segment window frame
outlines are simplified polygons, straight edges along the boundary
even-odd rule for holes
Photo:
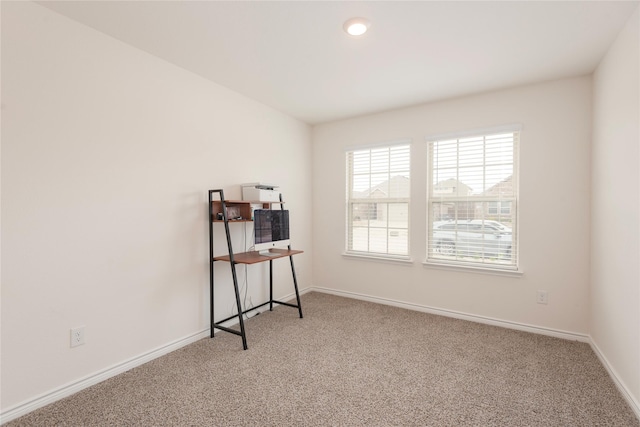
[[[411,262],[410,252],[411,248],[411,212],[411,186],[412,140],[408,139],[397,140],[345,148],[345,171],[346,175],[345,198],[345,243],[343,255],[351,257],[388,261]],[[408,191],[407,197],[388,197],[384,198],[372,197],[362,198],[352,196],[354,174],[351,168],[351,160],[354,153],[386,149],[390,150],[401,147],[406,147],[407,153]],[[385,204],[389,213],[391,204],[406,204],[406,227],[391,227],[387,218],[385,227],[373,227],[373,229],[386,229],[386,252],[371,250],[359,250],[353,249],[353,234],[354,228],[352,215],[353,211],[352,205],[367,204]],[[406,254],[389,252],[389,238],[394,232],[406,230]],[[389,179],[393,178],[392,174],[393,170],[390,166],[385,171]],[[368,247],[371,247],[371,237],[369,234],[367,238]],[[371,175],[377,174],[369,171],[368,175],[371,183]],[[369,224],[366,229],[372,229]],[[368,189],[374,188],[371,185]]]
[[[520,246],[519,231],[519,200],[520,196],[519,181],[520,163],[519,165],[520,148],[522,140],[522,126],[517,124],[473,130],[462,132],[434,135],[425,137],[427,154],[426,159],[427,172],[426,183],[426,256],[422,264],[438,268],[470,270],[486,273],[492,273],[512,275],[521,275],[519,251]],[[474,195],[464,197],[459,195],[442,197],[442,195],[436,197],[432,196],[434,188],[434,164],[432,144],[439,141],[458,140],[458,148],[461,139],[486,137],[505,133],[514,133],[512,172],[512,183],[513,193],[510,197]],[[510,264],[501,264],[484,261],[485,254],[480,262],[476,262],[467,260],[438,258],[434,255],[433,240],[433,209],[434,203],[442,203],[443,199],[452,203],[483,203],[487,215],[489,215],[489,202],[497,202],[497,215],[511,215],[513,219],[511,257],[516,260]],[[508,205],[508,213],[504,214],[504,205]],[[487,164],[483,160],[482,169],[486,170]],[[461,168],[458,163],[455,169]],[[486,218],[482,220],[491,220],[491,218]],[[460,220],[456,219],[456,223]]]

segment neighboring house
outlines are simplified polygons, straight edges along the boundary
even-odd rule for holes
[[[373,187],[369,191],[369,198],[391,198],[389,199],[408,198],[410,195],[410,184],[409,177],[398,175]]]
[[[457,179],[452,178],[437,183],[434,187],[433,197],[435,202],[440,197],[442,197],[442,202],[433,204],[433,221],[452,220],[456,218],[459,220],[469,220],[482,218],[504,222],[508,225],[511,221],[507,220],[511,214],[511,202],[507,201],[492,201],[488,202],[468,201],[446,201],[447,197],[464,197],[472,195],[473,191],[470,187]],[[508,198],[513,195],[513,181],[511,175],[479,195],[481,196],[493,196],[497,198],[503,197]]]
[[[457,218],[460,220],[474,219],[475,209],[475,202],[470,202],[452,201],[448,202],[444,200],[442,202],[433,204],[433,221],[447,220],[456,218],[456,205],[457,207]],[[455,178],[451,178],[435,184],[433,190],[433,197],[435,202],[440,197],[464,197],[472,194],[472,188]]]
[[[472,188],[454,178],[452,178],[439,182],[435,184],[434,189],[433,196],[451,196],[455,195],[460,196],[466,196],[472,193]]]
[[[488,202],[477,207],[476,216],[500,221],[504,222],[505,216],[511,216],[511,201],[496,201],[494,202]],[[485,196],[494,196],[497,198],[508,198],[513,196],[513,177],[511,174],[510,176],[486,190],[482,195]]]
[[[510,176],[486,190],[482,195],[491,196],[503,196],[508,197],[514,194],[513,191],[513,178],[512,180],[513,175]]]
[[[364,191],[358,192],[354,192],[354,198],[362,199],[366,199],[366,202],[354,205],[353,211],[354,219],[359,220],[386,220],[387,212],[387,199],[405,199],[409,198],[410,192],[410,182],[409,177],[398,175]],[[401,212],[395,209],[389,209],[390,215],[404,217],[405,221],[408,214],[405,209],[401,209]],[[385,199],[384,201],[378,202],[370,202],[371,199]],[[401,220],[404,218],[392,218],[390,220]]]

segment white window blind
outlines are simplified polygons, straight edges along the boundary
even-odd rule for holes
[[[347,253],[360,254],[385,257],[409,257],[409,212],[410,190],[410,144],[403,144],[348,151],[346,155],[347,161],[347,224],[346,249]]]
[[[496,269],[518,269],[517,228],[518,188],[517,178],[519,131],[500,130],[479,135],[428,141],[428,151],[430,172],[428,176],[428,213],[427,262],[457,264]]]

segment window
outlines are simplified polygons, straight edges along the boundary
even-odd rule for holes
[[[350,151],[346,153],[347,163],[347,225],[346,248],[347,253],[394,258],[407,258],[409,254],[409,209],[410,187],[410,146],[408,142],[404,143]]]
[[[428,211],[427,262],[472,266],[495,269],[517,270],[517,214],[518,198],[517,167],[519,130],[512,128],[468,136],[457,136],[431,139],[428,143]]]
[[[504,214],[510,214],[510,202],[506,202],[502,201],[504,202],[488,202],[488,210],[489,214],[491,214],[495,215],[499,213]]]

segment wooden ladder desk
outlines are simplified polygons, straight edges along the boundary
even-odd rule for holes
[[[299,318],[303,317],[294,264],[293,256],[304,252],[300,250],[284,249],[270,249],[270,255],[263,255],[256,251],[237,253],[233,253],[228,223],[252,221],[244,213],[241,220],[229,220],[226,215],[227,209],[227,204],[240,205],[246,204],[249,209],[252,202],[247,201],[237,202],[225,202],[223,190],[209,190],[209,226],[210,250],[210,337],[214,338],[214,330],[217,329],[241,336],[244,350],[248,350],[243,316],[247,313],[269,304],[269,310],[272,311],[274,303],[299,309]],[[239,264],[255,264],[269,261],[269,300],[261,304],[246,310],[242,308],[238,283],[235,266]],[[217,260],[230,263],[238,313],[216,322],[214,318],[214,264]],[[273,260],[289,256],[297,304],[293,304],[273,299]],[[215,221],[224,222],[228,249],[228,255],[213,256],[213,225]],[[221,324],[237,317],[239,322],[240,331],[234,330]],[[220,196],[220,201],[212,201],[212,195],[217,192]],[[222,213],[222,220],[215,220],[218,212]],[[247,212],[244,206],[241,212]],[[215,203],[219,206],[214,207]]]

